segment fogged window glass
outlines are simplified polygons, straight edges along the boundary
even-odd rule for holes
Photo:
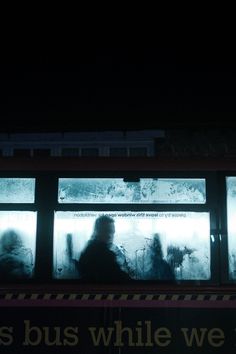
[[[35,199],[35,179],[33,178],[0,178],[0,203],[34,203]]]
[[[205,212],[124,212],[65,212],[59,211],[55,213],[54,226],[54,278],[80,278],[78,262],[82,251],[90,239],[93,232],[94,223],[97,217],[103,214],[111,216],[115,222],[115,236],[111,248],[116,255],[117,260],[123,270],[129,274],[131,278],[143,280],[169,280],[172,273],[175,279],[185,280],[206,280],[210,278],[210,222],[209,213]]]
[[[156,203],[179,204],[187,203],[192,204],[197,203],[202,204],[206,202],[206,196],[205,179],[184,179],[146,178],[142,178],[137,182],[126,182],[121,178],[60,178],[59,182],[58,199],[59,203]]]
[[[228,244],[229,264],[229,278],[232,279],[236,280],[236,177],[227,177],[226,179],[227,193],[227,217],[228,239]]]
[[[0,211],[0,279],[21,279],[30,278],[34,275],[35,257],[36,233],[36,212],[28,211]]]

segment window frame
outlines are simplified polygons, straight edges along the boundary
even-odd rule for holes
[[[2,173],[1,171],[0,176],[0,178],[31,178],[35,179],[34,201],[35,202],[29,203],[0,203],[0,211],[25,211],[25,212],[29,211],[36,212],[36,226],[35,255],[34,274],[32,278],[14,279],[14,281],[9,279],[4,279],[4,282],[11,283],[13,282],[18,283],[26,282],[26,283],[30,282],[34,282],[37,277],[37,266],[36,268],[37,260],[37,254],[38,232],[38,209],[39,211],[37,200],[37,178],[35,174],[31,173],[26,173],[22,172],[18,173],[13,172],[5,173],[7,172]],[[1,283],[1,278],[0,281]]]
[[[218,239],[216,213],[215,193],[211,184],[214,179],[214,174],[210,172],[195,171],[193,172],[174,171],[162,172],[158,171],[152,172],[145,172],[141,171],[129,172],[124,171],[122,172],[96,172],[92,173],[82,172],[72,172],[74,173],[62,172],[61,174],[57,174],[57,179],[62,178],[115,178],[125,178],[132,181],[138,178],[204,178],[206,182],[206,204],[158,204],[132,204],[126,203],[108,204],[98,203],[94,204],[90,203],[60,203],[56,199],[55,211],[72,211],[76,212],[83,211],[132,211],[143,212],[147,211],[161,212],[166,211],[170,212],[174,211],[179,212],[209,212],[210,218],[210,240],[210,252],[211,258],[210,262],[211,278],[208,280],[191,280],[193,279],[176,281],[178,285],[219,285],[219,260],[217,256],[219,244]],[[137,283],[142,286],[150,285],[158,285],[161,281],[156,281],[138,280]],[[54,279],[52,280],[67,282],[75,280],[73,279]],[[212,237],[214,238],[214,242],[212,241]],[[167,283],[164,280],[163,283]]]
[[[219,223],[219,239],[220,245],[219,249],[220,261],[221,261],[220,266],[220,277],[222,285],[236,285],[236,279],[230,279],[229,274],[229,263],[228,240],[228,236],[227,213],[227,194],[226,177],[236,177],[236,172],[227,170],[223,172],[219,173],[219,187],[220,185],[219,194],[219,204],[218,202],[219,208]]]
[[[128,171],[124,170],[115,172],[109,171],[65,171],[61,170],[55,171],[28,171],[5,171],[0,173],[0,177],[22,177],[35,178],[35,204],[0,204],[0,210],[22,210],[37,211],[36,249],[35,260],[35,274],[33,279],[23,279],[18,283],[33,283],[37,284],[41,283],[58,284],[66,283],[73,285],[78,284],[82,285],[79,280],[67,279],[57,279],[53,278],[53,242],[54,212],[66,210],[71,211],[81,211],[92,210],[96,211],[103,210],[115,211],[119,210],[150,211],[185,211],[210,212],[210,234],[215,236],[215,242],[210,241],[211,257],[210,268],[211,266],[211,279],[207,280],[182,280],[177,283],[178,286],[214,286],[221,285],[228,282],[225,276],[225,270],[222,270],[222,251],[222,243],[219,242],[219,234],[222,223],[222,210],[219,210],[219,194],[216,190],[225,191],[222,187],[222,176],[219,180],[219,174],[214,171],[210,172],[201,170],[199,171],[178,171],[174,170],[162,171]],[[57,200],[58,192],[58,178],[65,178],[67,177],[72,178],[79,177],[83,178],[100,177],[112,177],[132,179],[137,178],[205,178],[206,182],[206,204],[154,204],[119,204],[115,205],[109,204],[82,204],[78,206],[78,203],[68,204],[59,204]],[[137,285],[132,285],[132,287],[140,287],[144,289],[153,288],[157,288],[161,285],[159,281],[152,282],[146,281],[137,281]],[[226,198],[225,193],[221,198]]]

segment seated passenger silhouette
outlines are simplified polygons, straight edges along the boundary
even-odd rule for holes
[[[33,266],[33,257],[31,249],[24,247],[22,240],[18,233],[11,229],[7,229],[2,235],[0,239],[0,279],[16,279],[29,278],[32,276]]]
[[[78,268],[82,279],[83,279],[89,282],[125,282],[130,280],[129,275],[123,271],[117,261],[115,253],[111,249],[115,232],[115,228],[114,219],[106,215],[102,215],[96,219],[94,226],[94,230],[92,235],[85,248],[82,252],[78,262]]]
[[[167,261],[164,259],[163,254],[161,242],[159,234],[155,233],[157,234],[154,234],[153,239],[149,247],[149,254],[148,252],[149,260],[149,270],[147,271],[146,278],[148,280],[157,280],[174,281],[175,279],[175,275]]]

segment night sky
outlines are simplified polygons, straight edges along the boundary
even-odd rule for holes
[[[166,46],[86,47],[64,50],[17,50],[13,49],[1,58],[0,84],[1,89],[0,108],[1,123],[0,130],[2,132],[108,130],[175,128],[184,127],[235,127],[236,106],[235,95],[235,55],[232,47],[202,46],[187,45],[167,47]]]

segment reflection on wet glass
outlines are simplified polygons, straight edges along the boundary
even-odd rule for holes
[[[156,203],[179,204],[188,203],[193,204],[195,203],[204,204],[206,200],[205,179],[192,179],[174,178],[170,179],[164,178],[141,178],[139,182],[126,182],[121,178],[59,178],[59,184],[58,199],[59,203]]]
[[[153,241],[158,236],[158,241],[161,245],[161,256],[164,261],[167,262],[176,279],[183,280],[205,280],[210,279],[210,220],[209,213],[205,212],[123,212],[60,212],[55,212],[54,227],[54,257],[53,261],[54,271],[54,277],[60,279],[79,278],[79,274],[77,269],[75,260],[79,259],[81,252],[92,234],[94,222],[99,215],[106,214],[114,218],[116,231],[112,248],[115,252],[118,260],[121,266],[133,279],[148,280],[161,280],[160,275],[153,270],[153,259],[157,253],[157,249]]]
[[[0,178],[0,203],[34,203],[35,199],[35,179],[33,178]]]
[[[227,197],[227,217],[228,239],[228,244],[229,264],[229,278],[235,280],[236,278],[236,177],[226,177]]]
[[[0,279],[19,279],[32,278],[34,274],[35,258],[36,234],[36,219],[37,215],[36,212],[22,211],[0,211]]]

